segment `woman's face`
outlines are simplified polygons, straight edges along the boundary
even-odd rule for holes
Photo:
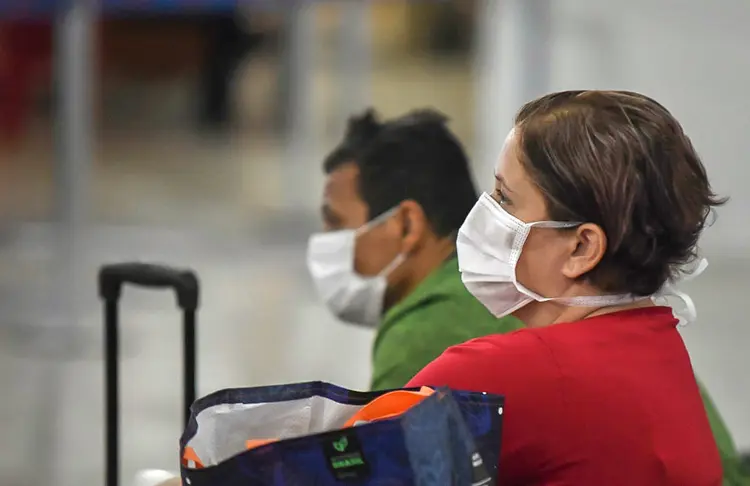
[[[545,297],[558,297],[566,295],[571,291],[572,280],[564,274],[575,251],[577,244],[575,231],[532,227],[523,247],[516,269],[516,276],[519,282],[527,288]],[[509,214],[526,223],[550,220],[544,199],[540,191],[528,176],[518,156],[517,143],[517,130],[513,130],[508,137],[501,153],[495,175],[495,188],[492,196]]]

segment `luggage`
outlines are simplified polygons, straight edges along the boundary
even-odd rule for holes
[[[321,382],[309,382],[218,391],[193,403],[191,418],[181,439],[182,473],[183,484],[194,486],[295,486],[300,485],[337,486],[343,484],[350,486],[490,486],[496,483],[502,421],[503,397],[480,393],[458,392],[438,388],[434,393],[396,391],[358,392]],[[366,418],[365,424],[360,423],[357,418]]]
[[[121,263],[101,266],[98,278],[99,295],[104,303],[105,347],[105,486],[119,486],[119,418],[119,303],[123,286],[128,285],[160,289],[172,289],[176,295],[177,304],[183,314],[183,413],[186,424],[190,414],[190,406],[195,401],[196,387],[196,315],[199,304],[199,280],[193,271],[143,263]]]

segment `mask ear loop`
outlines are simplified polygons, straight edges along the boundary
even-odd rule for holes
[[[377,275],[380,277],[387,277],[391,273],[405,261],[408,256],[404,253],[400,253]],[[389,218],[395,214],[398,209],[398,205],[384,214]],[[404,237],[407,233],[408,229],[408,219],[405,225],[407,225],[404,229]]]
[[[406,260],[406,255],[403,253],[399,253],[392,262],[387,265],[382,271],[378,273],[378,277],[386,277]]]
[[[375,227],[383,223],[396,213],[399,208],[398,205],[381,214],[373,219],[367,222],[354,231],[357,236],[358,236],[369,231]]]
[[[400,206],[397,205],[381,214],[363,225],[355,231],[355,238],[377,226],[385,222],[397,212]],[[400,253],[382,270],[377,275],[377,277],[382,277],[387,276],[406,260],[406,254]]]
[[[684,315],[677,315],[679,327],[684,327],[697,319],[697,310],[693,300],[689,295],[684,292],[679,290],[671,283],[667,283],[664,287],[653,300],[662,300],[666,302],[666,296],[674,296],[681,300],[685,307]],[[702,258],[695,269],[683,277],[683,282],[692,280],[704,272],[708,265],[708,259]]]
[[[691,297],[684,292],[678,290],[671,286],[670,286],[662,291],[660,296],[665,302],[667,295],[676,297],[681,300],[685,307],[685,310],[675,316],[678,320],[678,326],[683,327],[687,326],[689,323],[694,322],[697,318],[697,309]]]

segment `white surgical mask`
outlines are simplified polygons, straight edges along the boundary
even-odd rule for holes
[[[457,241],[457,255],[464,285],[488,310],[498,318],[508,315],[531,302],[554,301],[568,306],[599,307],[625,304],[648,298],[626,294],[591,296],[561,297],[544,297],[528,289],[517,281],[516,266],[525,242],[532,227],[549,228],[568,228],[577,226],[581,223],[545,221],[526,223],[516,218],[503,209],[492,197],[484,192],[469,214],[459,231]]]
[[[343,321],[368,327],[377,327],[382,317],[385,293],[387,288],[387,276],[404,261],[406,255],[400,254],[376,276],[363,276],[354,271],[356,238],[394,215],[396,207],[379,216],[356,230],[347,229],[313,234],[309,239],[307,255],[307,265],[319,295],[331,312]]]

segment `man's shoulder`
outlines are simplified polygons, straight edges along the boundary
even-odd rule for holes
[[[440,353],[449,347],[477,337],[499,332],[496,319],[482,308],[476,308],[477,303],[469,301],[462,304],[461,299],[439,294],[434,294],[396,312],[387,314],[377,331],[375,342],[375,351],[383,341],[394,343],[403,348],[441,348]]]
[[[427,296],[397,312],[386,314],[378,332],[378,337],[388,334],[401,337],[427,335],[437,344],[454,345],[476,338],[493,334],[503,334],[522,328],[522,323],[514,317],[497,318],[464,289],[453,293],[437,293]]]
[[[463,285],[457,265],[454,261],[450,260],[436,269],[415,288],[413,292],[406,296],[389,310],[384,317],[385,320],[396,319],[417,309],[439,303],[465,300],[471,296]]]
[[[400,367],[409,368],[406,379],[437,358],[449,348],[478,337],[498,333],[511,332],[521,326],[520,321],[510,317],[498,320],[469,295],[467,299],[441,294],[435,294],[398,313],[391,313],[383,322],[377,332],[373,346],[373,363],[376,370],[384,366],[391,367],[393,362],[398,362]]]
[[[463,287],[443,288],[432,291],[422,291],[395,307],[384,315],[383,324],[415,319],[419,321],[424,314],[435,314],[450,319],[461,318],[467,320],[471,318],[475,321],[498,321],[493,315]]]
[[[513,317],[498,319],[487,310],[463,285],[456,260],[450,260],[438,269],[412,293],[386,313],[376,336],[375,351],[383,340],[399,341],[404,346],[430,347],[429,352],[434,354],[436,347],[441,352],[449,347],[478,337],[499,333],[507,333],[522,327],[522,323]],[[414,342],[424,341],[421,345]]]
[[[458,323],[465,327],[477,327],[491,329],[495,332],[506,332],[520,327],[520,322],[513,318],[497,319],[467,290],[462,281],[456,260],[452,259],[444,263],[442,267],[437,269],[409,295],[387,312],[383,319],[383,330],[396,323],[428,321],[435,327],[443,323],[454,325]],[[471,337],[487,334],[483,332]]]

